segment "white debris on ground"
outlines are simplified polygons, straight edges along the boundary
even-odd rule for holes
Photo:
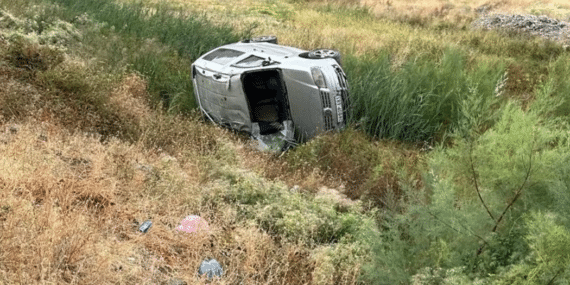
[[[504,31],[525,33],[565,44],[570,44],[570,23],[545,16],[506,14],[483,14],[480,18],[474,21],[472,24],[474,28],[489,30],[500,30]]]

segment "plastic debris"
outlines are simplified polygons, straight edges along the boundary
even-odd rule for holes
[[[152,221],[150,220],[145,221],[139,228],[139,231],[143,233],[147,233],[149,229],[150,229],[152,225]]]
[[[201,277],[205,273],[208,279],[212,279],[215,276],[220,278],[223,274],[223,269],[219,263],[214,259],[205,259],[201,264],[198,273]]]
[[[180,225],[176,227],[177,230],[189,233],[193,233],[203,231],[207,231],[209,230],[209,226],[206,220],[205,220],[199,216],[193,215],[191,215],[186,217],[181,221]]]

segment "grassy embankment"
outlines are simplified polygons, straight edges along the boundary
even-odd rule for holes
[[[450,18],[460,4],[426,6],[410,16],[396,7],[387,15],[380,4],[370,11],[345,0],[343,8],[325,3],[262,2],[247,1],[249,9],[223,2],[168,2],[178,6],[173,13],[167,5],[104,6],[107,1],[61,1],[62,5],[3,2],[2,34],[3,75],[2,114],[5,127],[16,121],[21,127],[4,130],[2,190],[2,233],[1,276],[6,282],[151,283],[175,277],[195,283],[195,269],[204,256],[216,257],[224,265],[228,276],[219,283],[354,284],[362,273],[364,283],[468,283],[477,278],[485,282],[562,282],[568,273],[567,176],[567,85],[562,78],[569,61],[561,45],[519,35],[471,31],[467,23],[476,16],[472,10]],[[213,46],[241,37],[230,30],[202,26],[206,17],[214,22],[230,22],[240,35],[275,33],[283,43],[310,49],[322,46],[339,48],[343,54],[355,101],[356,129],[321,137],[279,158],[251,152],[238,137],[196,120],[194,115],[184,118],[164,116],[157,104],[176,112],[192,110],[191,89],[187,81],[190,60]],[[171,230],[186,214],[199,214],[210,221],[213,233],[187,237]],[[325,189],[317,190],[323,185],[343,187],[348,195],[366,202],[366,209],[381,206],[378,216]],[[155,220],[151,234],[138,235],[131,221]],[[365,238],[366,229],[374,229],[372,216],[378,219],[382,237]],[[424,147],[437,146],[430,153],[401,141],[421,142]],[[362,265],[370,261],[373,246],[372,270],[360,271]],[[396,141],[377,141],[363,134],[392,138]],[[294,184],[302,185],[300,194],[287,189]],[[205,11],[202,19],[190,16]],[[495,89],[504,80],[504,89]]]
[[[375,224],[372,214],[363,214],[358,203],[351,203],[332,191],[323,192],[289,191],[289,187],[278,181],[268,181],[243,166],[250,151],[241,139],[214,126],[203,123],[192,111],[184,117],[170,116],[162,111],[160,93],[172,90],[187,69],[175,67],[190,63],[187,51],[198,54],[221,43],[217,38],[232,42],[237,36],[226,29],[207,28],[202,19],[169,19],[186,33],[193,31],[197,39],[176,45],[159,30],[150,35],[108,24],[121,19],[140,24],[143,30],[156,24],[152,18],[168,19],[169,11],[159,10],[149,18],[142,16],[140,6],[100,6],[102,1],[82,2],[72,9],[46,2],[20,3],[4,1],[2,12],[2,89],[1,200],[0,277],[3,283],[157,283],[180,279],[190,283],[204,283],[196,278],[196,268],[205,257],[216,258],[224,267],[226,276],[216,284],[257,283],[354,283],[368,251],[360,236]],[[210,222],[210,232],[192,235],[178,234],[174,229],[181,219],[189,214],[198,214]],[[136,225],[150,218],[155,224],[147,235],[137,234]],[[96,11],[89,17],[81,9]]]

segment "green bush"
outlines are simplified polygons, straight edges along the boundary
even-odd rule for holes
[[[367,208],[375,207],[397,209],[398,201],[401,197],[400,180],[407,180],[417,184],[421,183],[421,174],[424,170],[425,164],[419,151],[416,146],[391,140],[373,141],[362,131],[350,127],[340,132],[321,135],[304,144],[298,146],[284,155],[291,169],[305,173],[312,173],[316,170],[328,180],[342,181],[344,192],[350,199],[360,199]]]
[[[570,198],[569,191],[570,155],[567,130],[549,121],[544,121],[536,112],[525,112],[516,104],[511,103],[502,108],[496,123],[483,134],[456,141],[453,147],[436,149],[431,155],[429,166],[431,171],[425,177],[427,202],[420,193],[406,198],[407,204],[404,213],[390,213],[383,217],[382,238],[373,245],[375,257],[365,276],[369,281],[389,280],[384,283],[407,283],[413,277],[427,280],[446,279],[444,271],[454,268],[464,268],[462,273],[472,279],[486,280],[492,284],[522,277],[524,270],[552,278],[559,270],[561,275],[564,271],[552,263],[536,262],[533,256],[558,253],[556,246],[565,247],[566,233],[570,227],[569,218]],[[552,226],[552,236],[561,237],[559,245],[537,233],[545,228],[537,228],[538,223],[524,223],[524,217],[534,211],[547,211],[556,214],[557,227]],[[546,278],[540,277],[537,282],[544,284]],[[564,259],[562,255],[547,260]],[[427,267],[430,274],[421,272]]]
[[[536,267],[529,272],[528,280],[531,282],[542,283],[549,282],[558,278],[559,283],[570,275],[568,266],[570,263],[570,229],[559,222],[555,213],[533,212],[527,220],[527,225],[529,232],[526,238],[533,252],[532,256]]]
[[[334,195],[326,194],[312,194],[289,190],[286,186],[279,183],[269,182],[251,173],[245,172],[238,172],[228,168],[222,169],[218,166],[209,177],[217,179],[219,187],[212,195],[207,196],[208,201],[203,202],[209,205],[217,205],[226,204],[235,209],[236,222],[254,225],[284,244],[291,243],[305,246],[311,249],[311,259],[315,265],[313,276],[313,284],[355,284],[359,277],[362,264],[370,260],[370,243],[366,240],[378,238],[375,220],[375,211],[363,213],[360,203],[348,204]]]
[[[250,175],[238,174],[231,172],[222,179],[231,182],[224,196],[226,201],[236,205],[241,219],[253,222],[269,233],[289,241],[300,242],[311,246],[342,242],[353,242],[363,238],[367,228],[374,227],[374,219],[369,215],[362,214],[360,204],[350,205],[344,205],[342,201],[328,195],[324,195],[293,192],[283,185],[265,182],[260,178]]]
[[[357,284],[359,277],[362,263],[368,261],[370,253],[368,244],[362,241],[350,242],[342,242],[316,248],[313,253],[313,258],[316,264],[312,277],[313,284],[325,285],[332,284]]]

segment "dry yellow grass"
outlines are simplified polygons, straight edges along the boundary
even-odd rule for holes
[[[206,257],[214,257],[222,263],[227,274],[223,280],[209,284],[235,284],[239,280],[248,284],[310,284],[313,262],[307,249],[291,244],[277,244],[273,238],[254,227],[234,223],[236,214],[229,206],[202,204],[203,195],[217,187],[215,182],[202,183],[200,167],[191,166],[198,161],[184,163],[160,151],[147,149],[141,144],[132,145],[117,140],[101,143],[99,138],[69,131],[48,123],[29,121],[17,125],[13,123],[1,125],[3,142],[0,146],[0,240],[0,278],[1,282],[27,284],[40,283],[101,284],[111,283],[146,284],[165,282],[172,278],[178,278],[192,284],[205,284],[195,276],[199,263]],[[211,232],[195,234],[178,233],[173,228],[188,214],[197,214],[209,220]],[[148,234],[139,234],[133,221],[141,222],[151,218],[154,224]]]
[[[119,86],[114,89],[110,95],[110,104],[115,106],[125,115],[136,120],[138,124],[142,124],[144,120],[150,119],[152,111],[148,104],[147,100],[150,97],[147,92],[147,83],[139,75],[131,74],[124,77]]]
[[[65,113],[55,116],[52,110],[40,110],[50,98],[41,96],[47,92],[25,72],[3,65],[0,74],[4,88],[0,92],[0,102],[9,103],[0,120],[0,284],[65,284],[156,284],[176,278],[192,284],[206,284],[195,276],[198,266],[206,256],[218,259],[227,273],[225,279],[209,284],[235,284],[238,280],[251,284],[305,284],[311,281],[311,257],[303,246],[276,243],[272,237],[249,225],[234,224],[236,212],[229,205],[205,203],[204,198],[213,189],[224,187],[208,179],[208,170],[221,164],[235,162],[232,139],[228,132],[194,118],[172,118],[150,109],[146,103],[146,82],[136,75],[127,75],[113,88],[109,88],[109,108],[128,117],[143,130],[140,137],[134,144],[110,137],[103,141],[99,134],[82,132],[74,127],[92,119],[88,114]],[[211,232],[193,235],[178,233],[174,229],[181,219],[190,214],[198,214],[210,222]],[[152,218],[153,226],[148,234],[137,233],[136,224]],[[66,124],[66,120],[74,120],[76,124]]]
[[[451,16],[472,11],[483,6],[488,6],[490,12],[525,13],[531,13],[534,11],[541,11],[552,16],[559,17],[567,17],[570,10],[570,2],[563,0],[547,0],[543,1],[529,0],[504,0],[500,1],[478,0],[473,1],[457,0],[360,0],[361,4],[370,7],[374,13],[382,14],[388,11],[399,13],[405,13],[408,15],[417,15],[426,17],[430,16],[447,15]]]
[[[241,31],[254,27],[253,32],[256,35],[272,34],[278,36],[280,43],[310,50],[324,47],[337,49],[344,53],[356,54],[373,53],[379,50],[387,50],[395,56],[396,65],[412,55],[438,55],[447,47],[456,45],[467,37],[461,27],[467,27],[472,20],[478,17],[477,9],[486,5],[489,13],[535,13],[544,14],[561,19],[566,19],[570,13],[570,4],[563,0],[538,1],[528,0],[485,1],[435,0],[426,1],[412,0],[348,0],[344,1],[326,0],[304,2],[245,0],[234,2],[215,0],[200,1],[194,0],[170,0],[168,3],[202,15],[213,22],[224,25],[229,24]],[[374,17],[347,16],[342,14],[345,8],[368,7]],[[446,27],[450,25],[457,27],[441,30],[424,28],[431,25]],[[328,5],[332,8],[333,13],[321,11]],[[149,0],[150,4],[159,1]]]

